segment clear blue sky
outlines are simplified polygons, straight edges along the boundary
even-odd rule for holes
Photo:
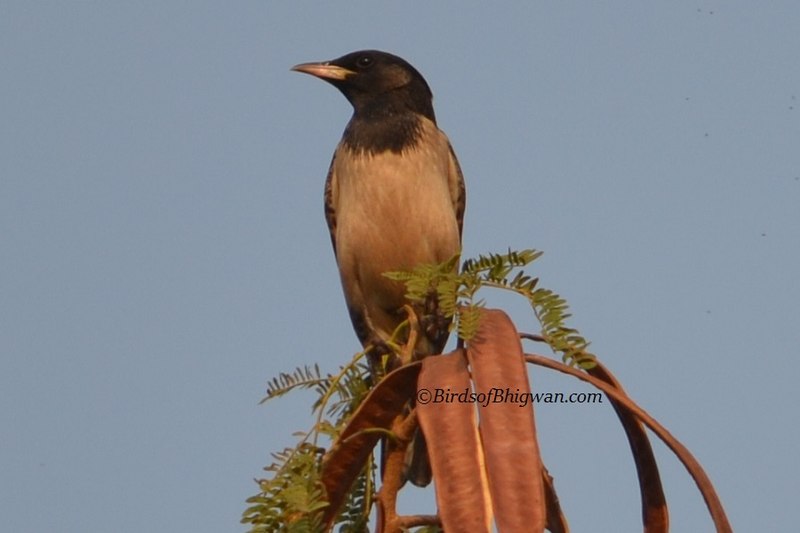
[[[0,495],[3,529],[16,532],[243,532],[237,521],[271,452],[293,442],[292,432],[309,428],[311,395],[301,394],[259,407],[267,378],[307,363],[333,371],[359,348],[345,311],[322,210],[322,187],[332,152],[351,111],[345,99],[329,85],[287,70],[298,62],[327,59],[361,48],[379,48],[401,55],[423,72],[434,91],[437,116],[459,155],[468,186],[464,255],[531,247],[546,251],[532,272],[570,301],[576,325],[634,398],[688,446],[707,469],[738,531],[790,531],[796,524],[798,418],[794,367],[800,336],[800,35],[798,2],[699,1],[646,3],[516,2],[500,8],[481,2],[320,3],[300,2],[73,2],[4,0],[0,6]],[[641,531],[634,469],[622,431],[608,406],[538,406],[537,417],[544,456],[574,531]],[[710,531],[710,520],[690,478],[664,447],[656,444],[675,532]],[[589,390],[568,379],[535,369],[532,384],[540,392]],[[489,304],[506,306],[523,330],[535,327],[523,302],[489,295]],[[408,510],[433,511],[432,492],[419,492],[407,498]]]

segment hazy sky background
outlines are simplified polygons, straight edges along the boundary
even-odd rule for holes
[[[423,73],[434,91],[437,117],[456,149],[468,184],[464,255],[530,247],[546,251],[531,271],[570,301],[576,326],[636,400],[694,452],[715,484],[737,531],[790,531],[795,527],[800,479],[795,361],[800,340],[800,59],[799,2],[774,2],[514,2],[500,7],[482,2],[80,2],[3,0],[0,7],[0,509],[4,530],[18,532],[244,532],[238,521],[272,452],[295,442],[291,432],[309,429],[311,394],[299,394],[259,407],[268,378],[308,363],[333,371],[360,348],[348,321],[322,210],[322,188],[330,158],[352,109],[328,84],[288,70],[298,62],[329,59],[363,47],[387,50],[406,58]],[[537,406],[542,450],[573,531],[641,531],[637,482],[625,438],[609,405],[603,405]],[[664,445],[655,444],[675,532],[711,531],[711,521],[692,481]],[[590,389],[550,371],[532,369],[534,390],[574,392]],[[524,301],[488,295],[489,303],[509,309],[521,330],[536,327]],[[432,491],[407,497],[407,511],[433,512]]]

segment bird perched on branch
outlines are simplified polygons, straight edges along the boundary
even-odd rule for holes
[[[366,50],[350,53],[332,61],[298,64],[292,70],[314,75],[338,88],[353,106],[354,112],[335,151],[325,186],[325,214],[340,274],[346,302],[354,329],[363,346],[378,352],[407,316],[403,308],[407,303],[405,286],[382,275],[392,271],[409,271],[419,264],[441,264],[460,253],[465,199],[464,181],[457,159],[445,134],[437,127],[430,88],[420,73],[402,58],[380,51]],[[448,337],[448,322],[434,320],[423,325],[414,351],[417,357],[441,353]],[[412,483],[422,486],[429,484],[430,473],[425,454],[416,454],[407,476]]]

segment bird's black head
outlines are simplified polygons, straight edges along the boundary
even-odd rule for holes
[[[384,52],[373,50],[365,50],[347,54],[337,59],[325,62],[305,63],[294,66],[292,70],[313,75],[330,83],[339,89],[352,104],[357,117],[364,119],[378,119],[410,112],[418,113],[435,122],[431,90],[422,75],[411,65],[400,57]]]

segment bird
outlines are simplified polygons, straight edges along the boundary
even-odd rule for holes
[[[408,303],[404,285],[383,275],[387,272],[408,271],[421,264],[441,264],[460,255],[466,196],[462,171],[448,137],[437,126],[430,87],[418,70],[399,56],[377,50],[360,50],[329,61],[297,64],[291,70],[312,75],[329,83],[339,90],[352,105],[353,113],[332,158],[324,188],[324,210],[347,307],[355,333],[365,350],[373,350],[371,369],[376,367],[376,356],[381,355],[396,329],[407,317],[404,307]],[[449,335],[449,320],[439,318],[421,326],[414,354],[418,358],[441,353]],[[432,480],[424,440],[420,432],[411,447],[414,455],[405,478],[417,486],[426,486]]]

